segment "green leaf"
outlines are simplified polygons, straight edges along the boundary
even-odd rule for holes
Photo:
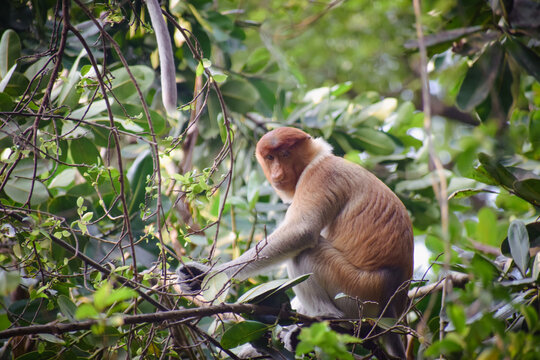
[[[528,327],[528,331],[531,333],[535,333],[536,331],[539,327],[539,321],[538,314],[536,310],[533,306],[521,305],[520,310],[524,317],[526,321]]]
[[[486,192],[492,192],[486,189],[464,189],[462,190],[458,190],[452,193],[448,198],[449,200],[452,199],[459,199],[468,197],[473,196],[479,193]]]
[[[449,304],[447,307],[447,313],[455,328],[458,333],[465,336],[466,326],[466,318],[465,309],[461,305],[453,304]]]
[[[127,176],[131,189],[131,197],[128,208],[130,214],[139,210],[139,204],[144,203],[146,192],[146,185],[147,177],[152,175],[153,171],[153,159],[150,151],[145,151],[137,157],[128,171]]]
[[[57,302],[61,313],[69,319],[67,320],[74,321],[75,319],[75,314],[77,310],[77,305],[74,304],[67,296],[63,295],[59,295]]]
[[[248,320],[235,324],[231,327],[225,331],[220,342],[224,349],[230,349],[249,342],[254,341],[261,338],[269,328],[269,326],[265,324],[255,321]]]
[[[221,141],[225,144],[227,140],[227,130],[224,123],[224,118],[223,113],[220,112],[217,116],[217,121],[220,134]]]
[[[0,40],[0,78],[4,78],[12,66],[16,64],[17,59],[21,56],[21,45],[19,37],[14,30],[8,29],[3,34]]]
[[[42,334],[38,334],[38,337],[47,342],[58,344],[62,345],[65,344],[65,341],[58,337],[52,334],[48,334],[44,333]]]
[[[250,53],[248,59],[243,68],[243,71],[249,73],[256,73],[264,69],[267,65],[271,59],[271,55],[269,51],[264,47],[259,47]]]
[[[133,83],[126,69],[122,67],[122,68],[112,71],[112,89],[118,101],[123,102],[132,100],[140,102],[139,96]],[[149,67],[141,65],[137,65],[129,67],[142,93],[145,94],[148,89],[152,86],[155,75],[154,70]]]
[[[91,140],[87,138],[82,137],[77,139],[70,140],[69,148],[70,154],[75,164],[84,164],[90,166],[102,164],[101,156],[98,150],[95,145]],[[86,171],[86,167],[76,167],[82,175]]]
[[[510,225],[508,231],[508,238],[510,250],[513,259],[523,276],[525,276],[529,259],[529,238],[526,226],[522,221],[518,220],[514,220]]]
[[[203,61],[199,62],[197,67],[196,70],[196,77],[197,77],[201,76],[204,72],[204,67],[202,62]]]
[[[34,159],[30,158],[24,158],[26,159],[21,159],[12,172],[10,177],[31,179],[34,175]],[[42,159],[38,159],[37,162],[36,172],[35,175],[38,176],[46,172],[50,167],[49,162]]]
[[[475,62],[468,71],[458,93],[456,100],[457,106],[465,111],[471,111],[487,97],[497,76],[500,65],[502,59],[503,53],[499,44],[495,43],[487,48],[484,52]]]
[[[513,37],[508,35],[504,44],[506,49],[512,57],[528,74],[532,76],[538,81],[540,81],[540,57],[532,50]]]
[[[79,320],[91,318],[96,318],[99,314],[95,307],[91,304],[87,303],[84,303],[77,307],[76,313],[75,314],[75,318]]]
[[[53,188],[58,187],[62,188],[66,187],[72,183],[75,179],[77,172],[77,170],[73,168],[69,168],[61,172],[55,176],[49,185],[49,188]]]
[[[514,185],[515,194],[524,199],[536,206],[540,206],[540,180],[531,178],[520,181],[515,181]]]
[[[215,74],[211,77],[213,78],[215,82],[220,83],[222,83],[226,81],[228,77],[227,75],[223,74]]]
[[[49,197],[49,194],[45,185],[38,180],[33,181],[29,179],[20,178],[13,180],[8,180],[4,188],[5,193],[13,200],[17,202],[22,204],[26,202],[33,184],[32,197],[30,203],[32,205],[36,205],[41,204],[47,201]]]
[[[506,168],[497,161],[488,155],[484,153],[479,153],[478,158],[484,169],[489,176],[499,184],[502,185],[508,189],[512,189],[513,185],[516,180],[515,176]]]
[[[220,87],[222,93],[225,101],[230,110],[239,113],[245,113],[254,109],[252,108],[258,100],[259,96],[257,89],[250,83],[242,79],[230,79]]]
[[[353,83],[350,81],[348,81],[343,83],[332,86],[330,94],[335,97],[338,97],[348,92],[353,88]]]
[[[27,88],[29,84],[29,80],[22,74],[14,70],[10,75],[9,82],[5,85],[4,92],[9,95],[14,96],[18,96],[22,95]]]
[[[460,341],[458,341],[455,339],[451,338],[447,335],[444,339],[440,341],[438,340],[433,343],[425,352],[426,356],[434,357],[440,354],[449,355],[447,354],[459,352],[463,350],[463,346]]]
[[[93,217],[93,212],[88,212],[84,214],[81,218],[82,221],[85,222],[89,222]]]
[[[86,55],[86,50],[82,49],[72,66],[67,78],[67,80],[62,85],[60,93],[57,99],[59,105],[66,105],[71,109],[75,109],[78,104],[80,94],[75,87],[80,79],[81,76],[78,70],[79,63],[82,57]]]
[[[365,150],[370,153],[376,155],[389,155],[393,153],[395,148],[395,144],[391,138],[386,134],[380,131],[365,127],[361,127],[350,137],[352,145],[356,148],[360,148]]]

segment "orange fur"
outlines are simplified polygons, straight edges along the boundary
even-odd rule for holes
[[[291,203],[282,225],[268,237],[268,245],[287,249],[298,248],[298,252],[291,254],[293,263],[289,268],[290,276],[296,276],[306,272],[313,272],[309,281],[299,285],[296,292],[301,301],[308,301],[316,286],[327,296],[324,301],[332,303],[346,317],[358,316],[357,303],[348,298],[333,299],[340,292],[367,302],[363,315],[378,316],[388,301],[393,299],[385,315],[397,317],[405,310],[407,299],[407,283],[411,278],[413,270],[413,235],[411,223],[406,209],[396,195],[381,181],[362,167],[331,154],[329,145],[320,139],[313,139],[300,130],[291,128],[279,128],[264,135],[258,143],[256,156],[268,180],[283,200]],[[394,347],[398,357],[403,356],[402,343]],[[267,251],[266,256],[272,256],[272,251]]]

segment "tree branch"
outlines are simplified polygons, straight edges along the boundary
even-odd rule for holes
[[[243,313],[251,315],[274,315],[289,319],[299,319],[307,323],[313,323],[321,320],[292,312],[286,311],[279,308],[269,307],[250,304],[222,304],[219,305],[197,308],[166,311],[149,314],[118,316],[121,320],[121,324],[114,323],[114,317],[108,318],[113,320],[108,324],[112,326],[137,324],[148,323],[158,323],[170,320],[175,321],[186,321],[192,318],[200,318],[213,315],[225,313]],[[90,329],[93,325],[102,323],[107,320],[88,320],[84,321],[69,323],[51,323],[44,325],[34,325],[14,328],[0,331],[0,339],[33,334],[59,334]]]

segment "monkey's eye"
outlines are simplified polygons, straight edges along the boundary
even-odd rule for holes
[[[272,161],[274,158],[274,156],[269,154],[269,155],[266,156],[266,159]]]

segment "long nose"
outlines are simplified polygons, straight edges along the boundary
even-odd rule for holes
[[[283,180],[285,174],[284,173],[282,166],[279,165],[281,164],[273,164],[272,168],[271,169],[271,178],[272,182],[278,182],[282,180]]]

